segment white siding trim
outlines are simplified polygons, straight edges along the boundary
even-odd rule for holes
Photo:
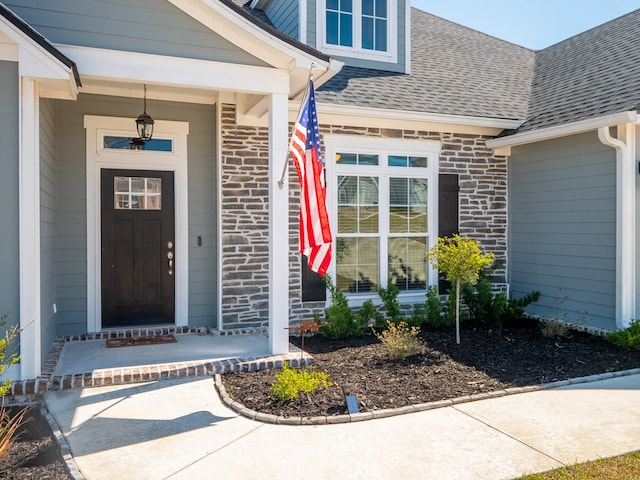
[[[289,312],[289,215],[288,182],[281,189],[278,185],[282,168],[282,161],[288,161],[287,151],[288,127],[287,117],[288,103],[286,95],[279,95],[275,94],[270,96],[269,121],[269,261],[269,343],[270,353],[274,355],[288,353],[289,344],[288,340]]]
[[[299,20],[298,18],[299,26],[299,41],[304,44],[307,44],[307,19],[308,11],[307,0],[299,0]]]
[[[77,62],[80,75],[100,79],[136,81],[142,83],[183,86],[190,88],[201,88],[258,94],[281,93],[289,94],[289,72],[285,70],[184,58],[84,47],[58,45],[59,50]]]
[[[38,87],[34,79],[27,77],[20,77],[20,149],[19,172],[19,213],[20,313],[20,350],[22,355],[20,362],[20,374],[22,379],[33,379],[39,377],[41,370],[41,297],[40,278],[41,272],[40,249],[40,169],[39,146],[39,98]]]
[[[581,121],[541,129],[500,138],[488,140],[486,143],[489,148],[498,149],[503,149],[503,152],[495,152],[499,155],[510,155],[509,148],[514,146],[526,144],[595,130],[601,127],[624,124],[630,122],[635,122],[638,116],[636,111],[627,111]]]
[[[87,228],[87,332],[96,332],[102,330],[101,313],[101,272],[100,177],[100,169],[106,168],[160,170],[175,172],[175,231],[176,257],[175,280],[175,321],[177,326],[188,326],[188,292],[188,193],[187,136],[189,132],[189,123],[181,122],[155,120],[154,133],[157,137],[172,138],[174,142],[174,152],[132,151],[110,151],[102,149],[100,144],[101,134],[106,131],[126,136],[135,135],[135,118],[127,118],[84,115],[84,125],[86,132],[86,144]]]
[[[361,2],[353,2],[354,9],[353,12],[354,20],[353,37],[354,47],[343,47],[326,43],[326,27],[325,23],[326,0],[316,0],[316,26],[318,42],[318,48],[324,53],[339,56],[390,63],[396,63],[398,55],[397,28],[397,0],[388,0],[387,9],[387,32],[388,50],[385,52],[365,49],[361,47],[361,28],[362,12]]]
[[[215,181],[217,185],[216,208],[216,212],[218,220],[216,227],[217,237],[217,246],[216,255],[218,268],[216,269],[217,287],[217,323],[216,328],[220,331],[224,330],[223,315],[222,311],[223,303],[222,275],[223,255],[222,216],[223,195],[222,176],[223,178],[222,147],[222,104],[218,103],[215,107],[215,113],[216,123],[215,127],[216,159],[215,158],[217,169]]]

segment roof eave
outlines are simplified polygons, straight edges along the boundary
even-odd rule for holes
[[[357,122],[362,125],[375,126],[380,126],[388,128],[391,124],[396,128],[416,128],[424,130],[441,131],[450,131],[454,133],[463,133],[495,136],[505,130],[518,128],[522,124],[521,120],[473,116],[458,115],[386,109],[348,105],[325,103],[318,100],[318,110],[324,121],[339,122],[348,116],[350,122]]]
[[[63,68],[69,72],[72,85],[70,85],[71,95],[73,96],[77,94],[77,88],[82,86],[76,63],[59,50],[44,37],[18,16],[0,2],[0,16],[8,22],[33,44],[50,56],[54,58]]]
[[[511,147],[543,141],[566,136],[573,135],[595,130],[602,127],[613,126],[629,123],[635,123],[638,119],[638,114],[637,110],[628,110],[630,111],[619,112],[579,121],[535,130],[489,140],[486,142],[487,146],[506,155],[510,153]]]

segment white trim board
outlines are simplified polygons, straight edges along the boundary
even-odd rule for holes
[[[155,120],[154,137],[169,138],[174,142],[173,152],[114,150],[103,149],[100,140],[104,133],[123,136],[135,135],[135,118],[128,118],[85,115],[86,143],[87,229],[87,332],[97,332],[102,329],[101,314],[101,272],[100,177],[100,171],[104,168],[156,170],[173,171],[175,175],[175,230],[176,260],[175,277],[175,322],[177,326],[188,326],[188,175],[187,166],[187,136],[189,132],[189,123],[182,122]]]

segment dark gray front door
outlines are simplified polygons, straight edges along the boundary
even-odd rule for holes
[[[174,172],[102,169],[101,174],[101,245],[102,328],[175,323],[175,249]]]

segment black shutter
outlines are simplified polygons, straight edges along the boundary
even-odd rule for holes
[[[301,259],[302,299],[303,302],[312,301],[326,301],[326,289],[322,277],[308,267],[308,260],[306,256],[301,255]]]
[[[438,218],[438,237],[449,237],[459,233],[459,198],[458,194],[459,190],[458,179],[458,174],[439,174],[439,198],[438,203],[439,207]],[[450,288],[450,283],[442,277],[439,280],[439,290],[441,294],[445,294]]]

